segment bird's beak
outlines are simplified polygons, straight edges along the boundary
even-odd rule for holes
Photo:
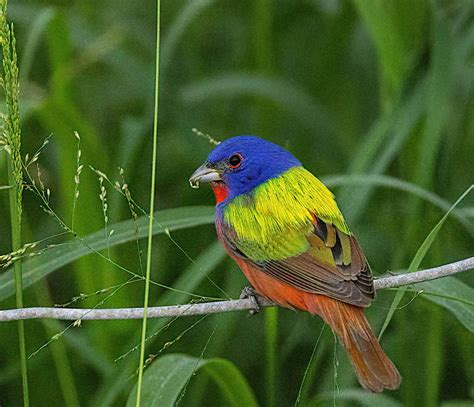
[[[191,187],[195,188],[199,188],[199,182],[213,182],[221,180],[221,171],[211,167],[206,163],[205,163],[198,168],[191,176],[189,180]]]

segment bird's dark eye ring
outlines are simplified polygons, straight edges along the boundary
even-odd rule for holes
[[[243,157],[239,154],[234,154],[228,159],[230,168],[236,168],[240,166],[243,159]]]

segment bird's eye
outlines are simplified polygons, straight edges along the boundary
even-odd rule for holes
[[[242,156],[239,154],[234,154],[236,155],[232,155],[229,159],[229,166],[232,168],[236,168],[240,166],[242,161]]]

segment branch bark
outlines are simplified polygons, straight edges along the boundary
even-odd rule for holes
[[[66,320],[104,320],[137,319],[143,318],[143,308],[92,309],[40,307],[0,310],[0,322],[44,318]],[[255,302],[251,299],[232,300],[158,307],[148,307],[147,318],[192,316],[255,309]],[[437,267],[416,272],[384,277],[374,280],[375,290],[398,287],[436,279],[469,270],[474,269],[474,256],[463,260]],[[260,307],[274,306],[273,302],[260,298],[259,303]]]

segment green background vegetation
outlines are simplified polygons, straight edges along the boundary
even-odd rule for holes
[[[186,180],[213,147],[190,131],[194,126],[220,140],[238,134],[256,134],[288,148],[314,173],[331,185],[350,225],[357,235],[376,273],[407,268],[427,235],[455,200],[474,182],[474,5],[473,1],[371,0],[335,1],[245,0],[162,1],[157,208],[174,210],[158,214],[159,223],[153,249],[152,280],[182,291],[173,291],[151,284],[151,305],[184,303],[205,298],[237,298],[246,281],[216,242],[211,207],[180,209],[187,206],[212,204],[210,188],[190,189]],[[106,173],[110,181],[123,183],[120,167],[133,199],[145,209],[149,201],[156,22],[153,1],[42,1],[13,1],[9,6],[9,20],[14,22],[20,68],[22,153],[31,155],[52,135],[39,160],[43,184],[51,190],[50,206],[81,239],[99,230],[87,239],[103,256],[88,254],[82,243],[70,234],[52,237],[64,231],[54,217],[44,211],[38,194],[24,192],[24,242],[46,240],[28,252],[67,241],[73,245],[54,247],[24,262],[26,306],[64,304],[81,294],[89,294],[71,306],[98,307],[140,306],[143,302],[143,279],[125,284],[130,277],[120,266],[142,275],[139,252],[146,249],[146,218],[134,223],[128,200],[105,181],[108,225],[104,223],[99,176],[89,166]],[[179,405],[294,405],[300,391],[301,406],[340,405],[471,406],[474,393],[473,273],[422,287],[425,291],[452,298],[421,294],[410,302],[415,292],[408,290],[381,340],[404,378],[400,391],[373,396],[360,390],[346,356],[327,328],[322,333],[314,357],[306,370],[322,326],[320,318],[288,310],[272,309],[253,317],[240,313],[149,322],[149,334],[159,331],[148,343],[147,354],[157,355],[157,360],[144,372],[148,392],[159,387],[148,381],[155,372],[171,372],[166,389],[171,400],[185,386]],[[56,337],[68,324],[45,320],[25,323],[32,405],[125,405],[136,380],[138,350],[116,360],[139,343],[141,321],[85,322]],[[420,266],[436,266],[473,255],[474,201],[472,192],[448,218]],[[21,387],[17,323],[0,324],[0,405],[21,405]],[[11,252],[8,192],[0,189],[0,254]],[[375,331],[379,332],[396,291],[383,291],[367,313]],[[15,308],[11,269],[0,273],[0,307]],[[73,131],[80,133],[81,162],[80,191],[72,223],[78,141]],[[0,185],[8,185],[6,170],[7,153],[0,151]],[[335,371],[340,392],[334,391]]]

